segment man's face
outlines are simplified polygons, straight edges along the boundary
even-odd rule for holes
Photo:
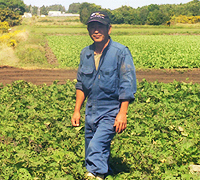
[[[89,34],[92,39],[95,43],[106,43],[108,41],[110,33],[111,33],[111,27],[107,28],[109,27],[101,23],[97,22],[91,22],[90,24],[89,22],[88,28]]]

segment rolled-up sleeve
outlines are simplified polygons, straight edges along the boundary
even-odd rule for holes
[[[136,93],[137,87],[136,74],[132,56],[128,48],[126,47],[120,57],[121,59],[120,71],[119,76],[119,100],[122,101],[126,101],[128,100],[130,102],[134,101],[134,94]]]

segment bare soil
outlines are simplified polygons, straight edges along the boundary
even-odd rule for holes
[[[24,80],[28,82],[30,82],[37,85],[44,84],[51,85],[55,80],[59,81],[58,84],[62,84],[66,83],[67,80],[72,80],[76,79],[76,76],[77,70],[52,69],[27,69],[17,68],[6,66],[0,66],[0,81],[3,85],[10,84],[15,81],[18,80]],[[137,79],[139,82],[143,79],[145,79],[150,82],[158,81],[159,82],[169,83],[174,81],[174,80],[182,82],[191,83],[189,82],[196,83],[200,83],[200,69],[186,70],[156,70],[150,69],[152,70],[137,70],[136,73]]]
[[[7,66],[0,66],[0,81],[3,85],[10,84],[15,81],[18,80],[23,80],[38,85],[42,84],[51,85],[54,81],[58,81],[58,84],[62,84],[66,83],[67,80],[72,80],[76,79],[77,70],[54,69],[28,69],[18,68]],[[195,69],[189,70],[191,69],[171,70],[159,70],[152,69],[148,70],[137,70],[136,73],[137,79],[139,82],[143,79],[145,79],[150,82],[158,81],[159,82],[169,83],[174,81],[175,80],[180,82],[193,83],[200,83],[200,69]],[[49,46],[48,45],[48,41],[45,46],[46,56],[48,63],[57,66],[59,65],[56,57]]]

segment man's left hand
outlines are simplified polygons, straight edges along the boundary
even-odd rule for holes
[[[121,133],[126,129],[127,125],[127,120],[126,113],[122,113],[120,111],[116,117],[114,125],[115,129],[115,130],[117,133]]]

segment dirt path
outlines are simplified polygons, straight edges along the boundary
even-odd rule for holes
[[[36,69],[32,70],[15,68],[6,66],[2,66],[1,68],[0,66],[0,81],[3,85],[10,84],[14,81],[19,80],[24,80],[28,82],[30,82],[37,85],[45,83],[48,85],[51,85],[53,81],[57,80],[60,82],[57,84],[62,84],[66,82],[67,79],[71,80],[76,79],[76,75],[77,71],[75,70],[62,70]],[[175,80],[182,82],[185,82],[200,83],[200,69],[195,69],[193,70],[184,70],[186,71],[180,70],[182,71],[174,70],[139,70],[136,72],[137,78],[139,82],[143,79],[145,79],[148,81],[152,82],[157,80],[161,82],[167,83],[172,82]]]

